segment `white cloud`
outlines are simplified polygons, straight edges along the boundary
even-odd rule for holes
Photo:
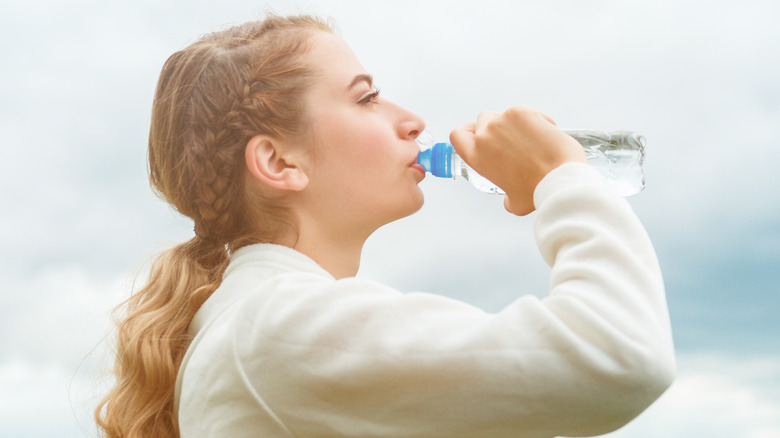
[[[84,436],[96,429],[90,415],[108,381],[103,377],[112,364],[109,355],[110,312],[112,308],[128,293],[131,283],[127,276],[100,279],[75,265],[62,268],[43,269],[35,278],[5,277],[0,285],[4,293],[0,297],[2,312],[0,323],[0,423],[4,436],[15,438],[39,436]]]
[[[772,438],[780,436],[780,359],[772,356],[756,357],[736,357],[712,353],[698,354],[682,354],[679,360],[679,375],[673,386],[660,400],[637,419],[619,431],[607,436],[611,438],[655,438],[659,437],[674,438],[706,437],[711,438]]]

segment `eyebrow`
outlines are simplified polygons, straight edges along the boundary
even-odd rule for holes
[[[355,76],[355,77],[347,87],[347,89],[350,89],[356,85],[361,82],[366,82],[370,86],[374,85],[373,84],[373,77],[369,74],[359,74]]]

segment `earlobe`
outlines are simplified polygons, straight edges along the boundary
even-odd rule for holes
[[[308,177],[295,161],[281,153],[284,149],[281,142],[266,135],[256,135],[249,140],[245,149],[245,161],[248,170],[253,177],[271,187],[284,190],[301,191],[308,185]]]

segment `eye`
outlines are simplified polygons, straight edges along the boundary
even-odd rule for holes
[[[379,87],[376,87],[359,98],[358,103],[362,104],[367,103],[378,103],[380,91]]]

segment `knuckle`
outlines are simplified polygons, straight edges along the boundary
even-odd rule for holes
[[[520,105],[510,107],[507,111],[508,116],[509,115],[516,116],[521,116],[529,114],[532,110],[528,107]]]

